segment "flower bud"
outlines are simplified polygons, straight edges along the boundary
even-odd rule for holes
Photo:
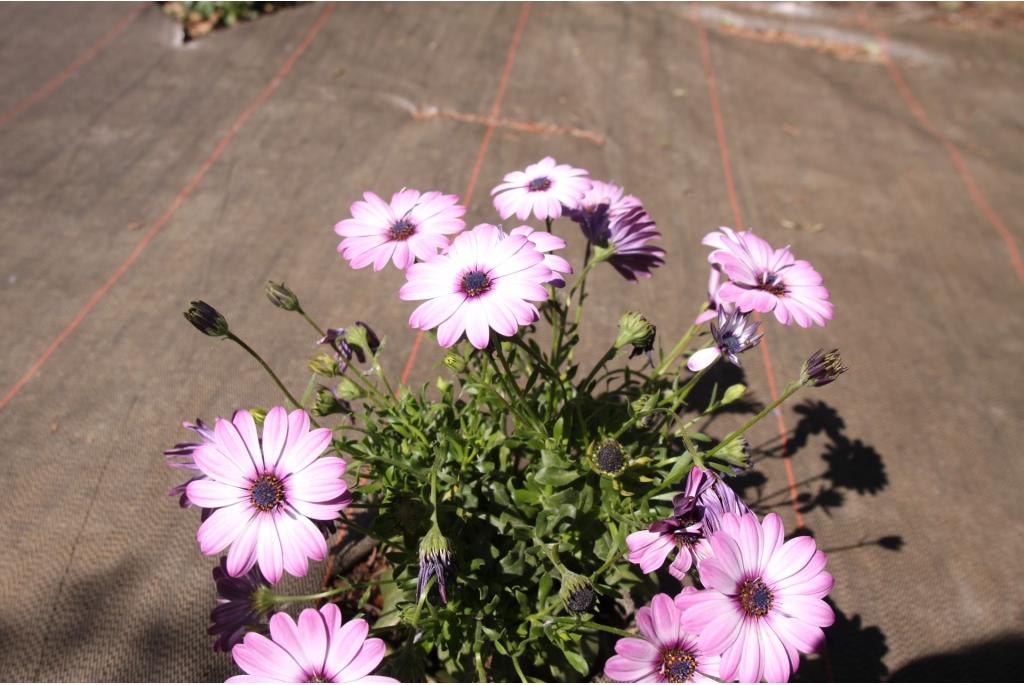
[[[462,356],[455,352],[448,352],[444,358],[443,362],[450,370],[456,373],[459,373],[465,369],[465,361]]]
[[[250,596],[250,603],[253,610],[259,614],[264,615],[270,612],[275,607],[275,597],[270,587],[266,585],[260,585]]]
[[[640,312],[629,312],[620,319],[618,336],[615,342],[615,348],[620,349],[627,345],[632,345],[633,348],[629,356],[630,359],[643,354],[647,355],[649,361],[653,366],[652,352],[656,335],[656,328]]]
[[[343,378],[336,388],[336,393],[339,398],[346,401],[351,401],[359,398],[362,396],[362,392],[354,382],[347,378]]]
[[[338,363],[329,355],[322,353],[312,358],[308,364],[308,368],[314,373],[324,376],[330,377],[338,375]]]
[[[324,386],[320,386],[316,394],[316,398],[311,411],[313,415],[322,417],[338,413],[351,413],[351,409],[348,402],[338,399],[330,389]]]
[[[185,318],[196,328],[201,332],[212,337],[226,337],[229,332],[228,324],[223,316],[216,310],[208,304],[201,300],[191,302],[191,306],[184,314]]]
[[[834,381],[840,375],[849,369],[843,365],[838,349],[834,349],[828,352],[821,350],[816,351],[807,361],[802,369],[801,382],[806,385],[810,384],[818,387],[826,385]]]
[[[738,436],[716,452],[715,458],[726,462],[736,467],[745,468],[749,465],[749,448],[746,440],[742,436]]]
[[[452,572],[452,562],[449,542],[440,531],[436,524],[433,524],[426,536],[421,541],[419,552],[419,573],[417,585],[417,601],[418,603],[431,577],[435,577],[442,604],[447,604],[447,582]]]
[[[364,351],[369,351],[370,355],[375,355],[380,347],[380,340],[371,328],[363,322],[357,321],[355,325],[345,331],[345,338],[348,344],[353,348],[360,363],[365,362]]]
[[[276,283],[273,281],[268,281],[265,288],[266,295],[271,303],[275,306],[284,310],[291,311],[296,311],[300,310],[299,300],[293,291],[286,287],[284,283]]]
[[[591,582],[586,577],[569,571],[562,571],[561,588],[559,595],[568,611],[575,614],[580,614],[588,612],[596,602],[597,594]]]
[[[258,427],[263,425],[268,412],[265,408],[252,408],[250,411],[255,423]]]
[[[646,394],[641,396],[630,404],[630,408],[635,416],[642,417],[650,414],[656,407],[658,399],[656,395]]]
[[[602,475],[611,476],[616,476],[624,470],[626,462],[622,447],[617,441],[609,439],[600,442],[596,442],[592,444],[589,456],[593,469]]]

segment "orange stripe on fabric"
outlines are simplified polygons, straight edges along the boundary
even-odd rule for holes
[[[464,205],[469,206],[474,191],[486,152],[495,129],[495,123],[498,119],[519,44],[525,28],[530,10],[531,2],[524,2],[507,53],[503,70],[488,119],[489,123],[480,144],[467,186],[463,201]],[[424,331],[418,331],[400,377],[400,385],[405,384],[408,380],[424,336]]]
[[[933,122],[915,96],[892,58],[887,34],[879,29],[875,29],[862,10],[858,15],[862,24],[874,32],[879,42],[884,63],[890,76],[907,107],[923,128],[942,145],[965,186],[972,201],[980,212],[1000,236],[1009,253],[1011,263],[1020,281],[1024,283],[1024,265],[1020,250],[1014,237],[1001,218],[992,207],[976,183],[958,148]]]
[[[4,126],[33,105],[44,99],[54,91],[65,81],[94,59],[119,35],[129,26],[137,20],[148,5],[144,4],[139,6],[123,18],[109,31],[100,38],[88,49],[77,57],[61,72],[46,83],[32,94],[9,109],[0,116],[0,127]]]
[[[44,351],[0,401],[0,410],[6,406],[42,367],[61,344],[81,323],[96,305],[126,272],[156,235],[171,218],[203,179],[213,165],[227,148],[233,138],[255,112],[274,92],[315,38],[335,8],[334,3],[329,3],[311,27],[302,43],[294,50],[274,77],[250,103],[234,122],[229,130],[219,141],[210,155],[175,198],[167,209],[148,230],[132,251],[107,280],[89,299],[68,325],[58,334]]]
[[[717,84],[706,30],[695,16],[692,20],[697,28],[704,71],[713,115],[717,141],[719,146],[727,192],[732,209],[736,229],[741,231],[743,225],[742,216],[735,187],[721,109],[717,91]],[[798,527],[804,527],[804,519],[797,505],[797,488],[791,460],[788,454],[788,434],[782,413],[777,408],[775,412],[778,430],[783,450],[783,460],[795,522]],[[765,366],[770,395],[773,402],[779,397],[778,388],[767,337],[761,339],[760,347]],[[759,313],[755,319],[761,320]]]
[[[494,122],[498,118],[519,43],[529,14],[531,2],[524,2],[507,53],[503,70],[488,119],[490,123],[480,144],[467,186],[463,202],[468,206],[482,166],[484,156],[495,128]],[[411,349],[404,366],[399,382],[399,386],[406,385],[424,336],[424,331],[418,330]],[[333,573],[334,557],[332,556],[328,562],[322,585],[326,587]],[[346,532],[342,528],[335,538],[335,545],[340,543]],[[400,393],[400,387],[395,391]]]

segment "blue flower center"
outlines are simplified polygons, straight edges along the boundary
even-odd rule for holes
[[[545,177],[539,177],[530,181],[527,187],[528,191],[532,192],[536,192],[548,190],[551,186],[551,182],[549,178]]]
[[[680,649],[672,649],[663,652],[662,656],[661,675],[667,681],[673,683],[680,683],[688,681],[696,671],[697,663],[694,656]]]
[[[720,345],[723,352],[734,354],[737,354],[743,351],[743,344],[735,335],[725,335],[720,341]]]
[[[763,272],[758,278],[758,284],[757,289],[763,290],[777,296],[781,296],[787,294],[787,289],[782,278],[779,274],[772,272]]]
[[[762,617],[769,613],[773,605],[773,594],[763,580],[759,577],[744,582],[739,588],[739,601],[742,608],[749,616]]]
[[[389,229],[390,233],[391,239],[396,241],[405,240],[415,232],[415,226],[407,219],[403,218],[394,222]]]
[[[465,294],[471,297],[476,297],[486,292],[490,289],[492,282],[488,275],[484,272],[479,270],[473,270],[464,274],[462,278],[462,289]]]
[[[280,479],[273,475],[265,474],[253,482],[249,489],[251,504],[261,511],[267,512],[272,510],[280,504],[284,499],[284,486]]]

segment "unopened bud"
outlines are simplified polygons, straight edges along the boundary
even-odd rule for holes
[[[622,316],[619,322],[619,331],[615,343],[615,348],[620,349],[628,345],[634,346],[629,358],[650,352],[653,348],[656,333],[656,329],[640,312],[629,312]]]
[[[268,298],[273,305],[284,310],[291,311],[296,311],[300,310],[299,300],[293,291],[286,287],[284,283],[276,283],[273,281],[268,281],[266,285],[265,291]]]
[[[338,365],[337,361],[327,354],[321,353],[312,358],[308,364],[308,368],[314,373],[324,376],[331,377],[338,374]]]
[[[357,399],[363,395],[359,388],[354,382],[347,378],[343,378],[336,388],[336,393],[339,398],[343,400],[350,401]]]
[[[818,387],[826,385],[834,381],[840,375],[849,369],[843,365],[838,349],[834,349],[828,352],[819,350],[809,357],[802,370],[801,380],[804,385],[810,384]]]
[[[185,318],[196,328],[204,334],[214,337],[226,337],[229,332],[228,324],[223,316],[211,306],[203,301],[192,301],[189,309],[184,314]]]
[[[273,609],[276,602],[276,598],[273,593],[270,587],[261,584],[250,596],[251,607],[258,615],[266,615]]]
[[[421,542],[419,552],[419,571],[417,587],[417,601],[418,603],[431,577],[436,578],[438,589],[442,604],[447,604],[447,582],[452,571],[452,560],[449,542],[440,531],[435,523]]]
[[[444,358],[443,362],[450,370],[456,373],[459,373],[465,369],[465,361],[462,356],[455,352],[448,352]]]
[[[268,410],[261,408],[251,408],[250,413],[253,418],[255,423],[258,427],[262,426],[268,413]]]
[[[346,330],[345,339],[353,348],[361,362],[365,362],[362,352],[367,350],[371,355],[375,355],[380,347],[380,341],[378,337],[370,327],[364,322],[357,321],[354,326]]]
[[[347,402],[343,400],[339,400],[330,389],[324,386],[320,386],[316,394],[316,398],[311,411],[313,415],[322,417],[338,413],[350,413],[351,409]]]
[[[585,577],[569,571],[563,571],[561,589],[559,595],[568,611],[575,614],[580,614],[588,612],[596,602],[597,594],[591,582]]]

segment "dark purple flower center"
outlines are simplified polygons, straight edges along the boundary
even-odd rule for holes
[[[539,177],[530,181],[527,187],[529,192],[547,191],[551,186],[551,182],[549,178],[545,177]]]
[[[595,456],[595,461],[600,470],[606,473],[616,473],[620,471],[624,464],[624,457],[620,446],[615,441],[609,441],[600,447]]]
[[[479,270],[472,270],[463,275],[461,284],[463,292],[470,297],[476,297],[486,292],[490,289],[492,282],[488,275],[484,272]]]
[[[249,491],[252,505],[261,511],[267,512],[272,510],[284,500],[284,486],[280,479],[273,475],[269,474],[265,474],[252,483]]]
[[[324,683],[333,682],[325,677],[320,673],[315,672],[312,674],[308,675],[305,682],[310,683]]]
[[[415,231],[415,225],[411,223],[408,219],[403,218],[396,221],[389,228],[391,239],[397,241],[405,240],[411,236]]]
[[[739,589],[739,600],[742,608],[749,616],[761,617],[765,616],[772,609],[774,598],[773,594],[761,577],[745,580]]]
[[[694,656],[677,648],[668,650],[662,653],[662,659],[660,675],[667,681],[673,683],[680,683],[688,681],[696,671],[697,666],[697,662]]]
[[[765,291],[777,296],[783,296],[788,292],[782,277],[778,274],[771,272],[763,272],[758,278],[758,283],[757,288]]]
[[[740,339],[733,335],[726,335],[719,340],[720,349],[725,353],[737,354],[743,351],[744,347]]]

